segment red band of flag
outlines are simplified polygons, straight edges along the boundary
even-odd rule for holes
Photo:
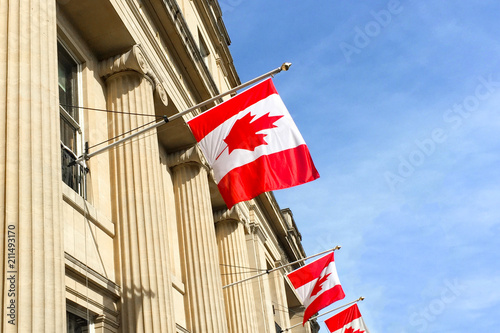
[[[310,157],[309,151],[306,145],[302,145],[296,148],[283,151],[270,155],[265,155],[252,162],[231,170],[218,184],[219,190],[228,208],[239,202],[251,199],[264,192],[291,187],[311,181],[319,177],[319,175]],[[265,172],[270,169],[272,172]],[[282,162],[287,160],[287,164]]]

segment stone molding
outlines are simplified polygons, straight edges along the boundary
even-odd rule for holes
[[[112,319],[105,315],[106,314],[102,314],[95,317],[94,322],[95,325],[103,328],[107,327],[108,331],[109,329],[109,328],[117,330],[118,329],[120,325]]]
[[[115,74],[128,71],[134,71],[143,75],[152,82],[155,94],[164,105],[168,105],[168,95],[162,84],[150,66],[148,61],[140,45],[134,45],[131,49],[123,54],[112,57],[99,63],[99,76],[106,79]]]

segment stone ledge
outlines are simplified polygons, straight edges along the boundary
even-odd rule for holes
[[[102,291],[115,301],[120,299],[121,295],[121,288],[115,283],[86,265],[74,257],[67,253],[65,253],[65,267],[67,272],[66,276],[69,276],[92,283],[97,289]]]
[[[111,237],[115,237],[115,232],[114,223],[103,215],[99,213],[97,209],[89,203],[64,183],[62,184],[63,200],[98,227],[108,235]]]

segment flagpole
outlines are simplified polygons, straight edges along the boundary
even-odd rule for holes
[[[325,315],[343,308],[360,301],[364,301],[364,297],[362,296],[356,300],[349,303],[343,305],[339,307],[328,311],[322,314],[317,315],[312,317],[307,321],[309,321],[313,320]],[[283,331],[284,332],[301,325],[303,323],[299,323],[297,324],[296,324],[281,331]]]
[[[288,71],[291,65],[289,62],[285,62],[279,67],[242,84],[238,86],[220,94],[202,102],[185,110],[170,117],[164,116],[163,120],[156,123],[137,132],[123,138],[92,153],[85,153],[74,161],[70,163],[70,166],[83,161],[84,160],[88,160],[92,157],[97,155],[139,135],[163,125],[197,109],[213,102],[227,95],[249,86],[268,77],[274,76],[282,71]]]
[[[266,271],[247,278],[231,283],[222,287],[222,289],[224,289],[230,287],[234,285],[239,284],[258,277],[268,274],[275,271],[295,264],[323,254],[337,250],[341,248],[341,246],[337,245],[336,247],[316,254],[310,256],[305,258],[301,259],[295,261],[275,268],[267,270]]]

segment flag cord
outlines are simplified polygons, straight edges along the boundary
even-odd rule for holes
[[[147,126],[155,122],[155,120],[152,121],[147,123],[136,128],[132,129],[128,131],[118,135],[102,142],[96,144],[92,146],[88,147],[88,149],[91,149],[108,142],[130,133],[134,131]]]
[[[155,115],[144,114],[140,113],[136,113],[120,111],[111,110],[95,108],[79,106],[75,105],[66,104],[62,104],[60,103],[59,105],[64,108],[73,108],[80,109],[103,112],[120,114],[131,115],[141,116],[148,117],[163,118],[163,116]]]
[[[275,271],[295,264],[309,259],[323,254],[337,250],[341,248],[341,246],[337,245],[336,247],[316,254],[305,258],[300,259],[290,263],[270,269],[268,269],[265,271],[250,277],[231,283],[222,287],[222,289],[224,289],[247,281],[270,273]]]
[[[309,319],[307,320],[309,321],[313,320],[325,315],[343,308],[355,303],[365,300],[364,299],[363,295],[356,300],[349,303],[343,305],[334,309],[328,311],[322,314],[317,315],[312,317]],[[299,323],[282,330],[282,332],[285,332],[291,330],[291,329],[301,325],[303,323]]]
[[[234,268],[247,269],[247,270],[256,271],[265,271],[265,269],[261,269],[253,267],[241,266],[237,265],[223,264],[219,264],[219,266]]]
[[[274,75],[283,71],[288,71],[292,63],[283,63],[280,67],[268,72],[227,91],[202,102],[187,109],[170,117],[164,116],[162,120],[153,124],[152,125],[114,142],[92,153],[85,153],[74,161],[72,165],[88,160],[92,157],[102,153],[109,149],[143,133],[156,128],[185,115],[186,114],[196,110],[217,100],[224,96],[228,95],[253,84],[266,78]]]

